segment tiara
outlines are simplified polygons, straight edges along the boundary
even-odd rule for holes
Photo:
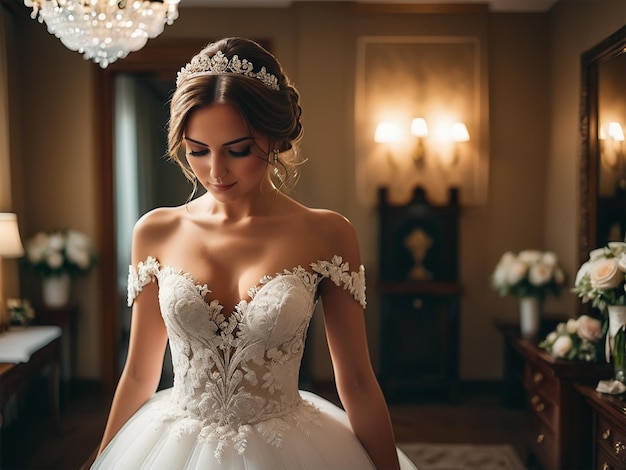
[[[268,87],[277,91],[279,90],[278,80],[276,76],[267,72],[264,66],[257,72],[253,71],[254,65],[246,59],[240,60],[237,55],[233,55],[230,60],[219,50],[215,55],[208,57],[201,55],[196,56],[184,67],[178,72],[176,82],[177,88],[182,81],[192,76],[199,74],[215,74],[217,75],[231,73],[240,74],[249,77],[258,79]]]

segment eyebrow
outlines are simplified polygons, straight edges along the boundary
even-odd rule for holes
[[[226,146],[235,144],[244,141],[249,140],[253,140],[253,136],[246,136],[244,137],[238,138],[228,142],[226,142],[221,146]],[[184,139],[193,143],[206,147],[208,147],[208,145],[202,142],[185,136]]]

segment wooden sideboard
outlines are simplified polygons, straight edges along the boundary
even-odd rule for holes
[[[61,342],[62,334],[60,328],[53,326],[35,326],[27,328],[13,328],[0,335],[0,428],[2,424],[2,415],[5,406],[11,397],[27,386],[35,376],[41,373],[46,367],[50,367],[49,384],[49,398],[50,410],[55,423],[58,427],[60,421],[59,402],[59,383],[61,352]]]
[[[602,470],[626,470],[626,395],[614,396],[597,392],[594,386],[576,385],[576,389],[583,395],[593,410],[592,429],[592,459],[593,469]]]
[[[531,430],[528,436],[528,444],[531,463],[538,462],[543,469],[590,469],[592,460],[592,411],[582,395],[574,388],[576,384],[596,385],[598,380],[612,377],[612,367],[604,363],[591,363],[555,359],[537,346],[537,341],[518,338],[510,338],[511,345],[523,359],[524,365],[522,379],[526,400],[526,405],[531,417]]]

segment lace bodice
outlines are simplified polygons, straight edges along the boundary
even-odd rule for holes
[[[232,312],[226,314],[218,300],[206,302],[209,286],[198,284],[191,275],[169,266],[162,266],[152,257],[129,268],[128,301],[129,307],[145,285],[154,281],[158,283],[160,308],[168,333],[174,372],[171,407],[162,414],[161,420],[171,420],[178,432],[200,431],[200,438],[217,442],[216,455],[218,460],[225,445],[233,445],[240,453],[245,451],[247,437],[253,428],[271,443],[280,446],[281,437],[293,425],[303,428],[315,419],[316,410],[302,400],[298,392],[298,376],[307,329],[316,304],[318,284],[327,277],[337,286],[350,292],[355,300],[366,307],[364,267],[353,273],[341,257],[335,256],[331,261],[311,262],[310,271],[300,266],[272,276],[266,276],[248,292],[250,300],[241,300]]]

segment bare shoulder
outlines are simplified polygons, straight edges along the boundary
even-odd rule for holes
[[[309,209],[307,216],[311,231],[318,239],[321,243],[322,255],[327,259],[330,257],[337,255],[349,260],[351,264],[356,263],[360,263],[360,259],[357,235],[352,224],[346,217],[339,213],[331,210],[323,209]]]
[[[182,207],[164,207],[151,210],[142,216],[136,223],[133,230],[132,242],[133,256],[133,261],[143,260],[148,256],[159,257],[159,251],[166,240],[174,233],[181,223],[182,217]]]

